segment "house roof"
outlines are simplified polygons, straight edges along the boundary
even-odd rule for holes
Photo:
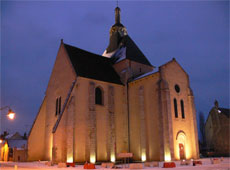
[[[22,137],[17,131],[16,133],[7,135],[5,138],[9,140],[18,140],[23,139],[23,135]]]
[[[19,139],[12,139],[7,141],[10,148],[15,148],[13,147],[19,148],[23,148],[24,147],[25,149],[27,142],[27,140]]]
[[[77,75],[82,77],[89,78],[102,81],[118,84],[122,84],[122,83],[119,76],[114,69],[112,65],[112,60],[109,58],[104,57],[78,48],[67,44],[63,44],[69,56],[71,62],[75,70]]]

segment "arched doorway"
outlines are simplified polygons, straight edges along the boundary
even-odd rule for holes
[[[180,160],[186,159],[185,146],[186,148],[186,136],[184,132],[183,131],[179,131],[177,134],[176,141],[177,139],[178,154]]]

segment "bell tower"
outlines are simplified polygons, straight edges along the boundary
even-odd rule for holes
[[[127,35],[127,31],[125,27],[121,23],[121,19],[120,15],[121,11],[119,7],[116,7],[115,10],[115,23],[110,29],[110,37],[109,44],[104,53],[103,52],[103,56],[107,57],[111,57],[121,45],[121,41],[123,37]]]

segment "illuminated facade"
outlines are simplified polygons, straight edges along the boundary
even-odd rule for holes
[[[129,36],[126,29],[120,22],[120,10],[117,6],[115,10],[115,23],[110,30],[110,41],[108,46],[102,56],[97,55],[66,44],[62,40],[60,46],[44,99],[30,133],[28,140],[28,156],[29,160],[51,160],[54,162],[87,162],[108,161],[115,162],[117,159],[116,154],[124,152],[128,152],[133,153],[133,159],[138,161],[169,160],[199,158],[195,107],[193,95],[189,82],[189,78],[187,74],[175,59],[159,67],[158,71],[153,70],[155,69]]]

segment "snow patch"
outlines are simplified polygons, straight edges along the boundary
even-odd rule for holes
[[[154,70],[149,72],[148,72],[141,75],[133,79],[133,80],[137,80],[150,75],[155,73],[158,72]]]

